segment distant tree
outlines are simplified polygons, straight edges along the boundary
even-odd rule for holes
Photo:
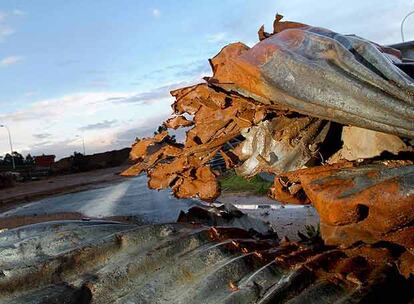
[[[155,135],[159,134],[165,131],[167,131],[167,127],[163,124],[159,126],[156,132],[154,132],[154,136]]]
[[[25,159],[25,164],[28,165],[34,165],[35,163],[35,161],[33,157],[29,154],[28,154]]]
[[[73,156],[72,157],[72,162],[71,171],[74,172],[82,172],[87,170],[88,164],[88,159],[81,153],[75,151]]]
[[[13,152],[13,157],[16,165],[24,165],[25,163],[25,158],[21,154],[17,152]]]
[[[172,143],[176,143],[176,136],[174,135],[167,135],[163,141],[165,142]],[[163,124],[158,127],[156,132],[154,132],[154,135],[156,135],[168,130],[168,128]],[[136,140],[137,141],[139,141],[137,137]]]
[[[12,158],[11,154],[7,153],[4,157],[3,160],[3,164],[9,166],[13,165],[12,164]]]
[[[19,153],[17,152],[13,152],[13,156],[14,162],[16,166],[23,165],[24,165],[25,160],[23,156]],[[4,158],[3,160],[3,164],[9,166],[11,166],[13,162],[11,154],[7,153]]]
[[[3,158],[3,161],[6,162],[7,162],[8,158],[9,160],[10,154],[8,153],[6,153]]]

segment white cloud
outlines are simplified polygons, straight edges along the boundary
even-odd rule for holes
[[[227,33],[225,32],[220,32],[218,33],[206,35],[208,36],[206,38],[208,42],[212,43],[216,43],[225,41],[227,37]]]
[[[6,23],[6,19],[9,19],[9,17],[16,16],[23,16],[27,13],[23,11],[18,9],[15,9],[10,12],[8,12],[0,11],[0,42],[2,42],[9,36],[15,33],[15,30]]]
[[[142,104],[121,102],[137,95],[137,92],[87,92],[73,94],[51,99],[37,101],[22,109],[9,113],[0,114],[0,122],[8,125],[12,133],[13,145],[16,150],[25,154],[53,153],[59,158],[72,154],[74,150],[80,151],[78,140],[74,136],[83,130],[88,154],[126,147],[131,145],[135,137],[133,136],[134,130],[138,132],[144,128],[154,128],[161,123],[161,119],[152,126],[146,125],[145,122],[161,115],[167,116],[170,112],[171,97],[162,96],[151,104],[146,103]],[[7,134],[0,128],[0,156],[8,151]],[[126,130],[132,130],[126,135]]]
[[[0,42],[3,42],[5,39],[7,37],[13,34],[14,34],[15,31],[11,28],[1,23],[0,24]],[[1,21],[1,17],[0,15],[0,19]]]
[[[155,8],[153,10],[152,8],[152,13],[153,17],[158,18],[161,16],[161,11],[159,9]]]
[[[6,22],[6,20],[8,17],[10,15],[2,11],[0,11],[0,42],[2,42],[6,39],[5,38],[15,33],[14,29],[7,25]]]
[[[91,87],[104,88],[108,88],[110,85],[110,83],[105,79],[95,79],[91,81],[90,84]]]
[[[79,128],[80,131],[95,130],[103,129],[107,129],[113,127],[117,122],[116,118],[112,120],[106,120],[95,123],[89,124],[85,126]]]
[[[121,103],[132,103],[144,105],[150,105],[162,99],[171,98],[170,91],[183,87],[186,87],[194,84],[200,82],[199,80],[195,81],[193,79],[188,81],[183,81],[162,86],[155,88],[154,89],[136,94],[127,98],[125,98],[114,100],[114,102]]]
[[[300,22],[315,26],[326,28],[342,34],[355,34],[381,44],[391,44],[401,42],[400,27],[401,21],[406,14],[414,9],[414,0],[397,0],[389,1],[367,0],[362,1],[354,0],[345,1],[339,0],[306,1],[302,0],[277,1],[272,0],[262,0],[259,8],[254,1],[244,1],[240,8],[240,13],[226,14],[224,18],[218,18],[217,27],[227,32],[227,42],[234,41],[240,41],[244,43],[253,41],[257,43],[257,31],[261,25],[265,23],[265,30],[269,32],[273,31],[273,23],[276,11],[285,16],[284,20]],[[407,19],[405,26],[405,40],[414,40],[414,15]]]
[[[0,67],[6,67],[17,63],[23,60],[23,57],[19,56],[9,56],[0,60]]]
[[[13,15],[19,16],[23,16],[26,15],[26,12],[23,11],[18,9],[15,9],[12,11]]]
[[[6,17],[7,17],[7,14],[4,12],[0,11],[0,22],[4,22]]]
[[[100,110],[106,107],[105,101],[108,99],[117,97],[122,98],[127,98],[133,95],[127,93],[107,92],[101,93],[90,92],[86,93],[79,93],[67,95],[57,98],[43,100],[32,103],[32,104],[24,109],[5,115],[0,115],[0,120],[3,119],[16,122],[26,122],[30,120],[54,120],[59,121],[62,119],[72,116],[76,116],[91,115]]]
[[[38,91],[29,91],[25,93],[24,92],[24,97],[30,97],[34,96],[38,94]]]

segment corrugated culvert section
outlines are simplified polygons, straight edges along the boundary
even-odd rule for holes
[[[393,299],[393,303],[409,302],[408,281],[403,279],[391,264],[371,265],[358,246],[348,252],[318,245],[307,245],[289,241],[279,242],[238,228],[212,227],[177,223],[141,226],[101,221],[62,221],[37,224],[0,232],[0,303],[371,303],[381,303]],[[382,252],[387,248],[370,248]]]

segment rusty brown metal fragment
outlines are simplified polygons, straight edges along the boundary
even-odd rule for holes
[[[343,162],[327,166],[319,166],[302,169],[284,173],[276,176],[274,180],[274,184],[270,191],[270,197],[274,199],[283,203],[296,204],[310,204],[311,202],[303,190],[301,183],[301,177],[305,174],[314,174],[316,175],[323,172],[332,170],[338,168],[352,168],[357,164],[350,162]]]
[[[263,24],[259,29],[258,31],[258,35],[259,41],[261,41],[269,37],[270,37],[271,34],[270,34],[266,32],[265,33],[264,26]]]
[[[406,278],[412,271],[410,264],[414,250],[414,184],[414,166],[407,155],[396,161],[392,160],[412,150],[414,134],[414,81],[393,64],[402,59],[399,52],[355,36],[347,36],[301,23],[281,21],[283,16],[277,14],[272,33],[267,33],[262,25],[258,33],[260,42],[251,48],[241,43],[227,44],[210,62],[214,77],[205,78],[207,83],[182,88],[171,92],[176,101],[172,105],[174,115],[163,124],[170,129],[188,128],[183,144],[177,144],[167,131],[139,141],[132,146],[131,159],[136,163],[124,174],[133,175],[145,172],[149,178],[148,185],[153,189],[171,188],[174,195],[180,198],[196,197],[211,202],[221,193],[216,180],[218,173],[210,167],[210,162],[220,154],[227,168],[234,168],[239,175],[249,177],[261,172],[268,172],[276,174],[270,197],[285,203],[313,204],[320,215],[322,236],[327,244],[349,247],[345,250],[336,250],[315,255],[314,249],[296,247],[300,253],[276,256],[248,242],[231,241],[226,248],[244,254],[251,253],[267,262],[273,260],[279,267],[304,266],[297,274],[299,283],[304,279],[314,282],[315,274],[311,272],[321,265],[330,270],[325,276],[361,286],[367,281],[381,280],[371,270],[379,267],[387,273],[390,269],[384,264],[395,263]],[[228,232],[212,227],[208,234],[217,241],[225,241]],[[369,291],[362,288],[350,297],[363,303]],[[228,150],[225,144],[241,134],[245,140]],[[384,242],[390,246],[398,247],[400,256],[390,254],[388,248],[377,247]],[[233,292],[237,292],[243,288],[230,280]],[[271,299],[271,287],[263,297]],[[383,152],[394,154],[391,158]]]
[[[234,91],[263,103],[284,106],[299,113],[365,128],[407,137],[414,138],[414,84],[412,79],[394,65],[377,45],[356,36],[346,36],[324,29],[307,26],[301,24],[276,22],[275,34],[261,41],[250,49],[240,43],[227,46],[215,57],[211,60],[214,74],[209,83],[229,91]]]
[[[273,25],[273,34],[276,34],[288,29],[304,28],[309,27],[308,25],[301,23],[289,21],[280,21],[283,19],[283,15],[279,14],[276,14],[275,19]]]
[[[404,252],[400,257],[397,263],[399,270],[399,272],[407,278],[414,274],[414,254],[411,253],[407,251],[408,252]]]
[[[130,158],[133,162],[142,158],[147,154],[147,150],[149,146],[153,145],[156,143],[162,142],[168,135],[168,133],[164,131],[164,132],[160,133],[156,135],[152,138],[148,138],[140,139],[133,144],[132,147],[130,154]]]
[[[214,200],[220,193],[215,173],[209,167],[207,163],[218,153],[222,154],[228,168],[234,167],[239,161],[238,156],[232,151],[223,151],[222,146],[228,141],[241,134],[242,130],[253,126],[263,120],[269,112],[278,115],[285,112],[279,110],[272,106],[268,106],[258,103],[252,99],[235,94],[225,92],[211,87],[206,84],[200,84],[193,86],[173,91],[172,94],[176,99],[172,106],[176,116],[169,119],[164,123],[164,127],[176,129],[183,127],[191,127],[186,133],[184,144],[175,143],[166,131],[153,137],[140,140],[133,145],[131,158],[135,163],[131,168],[125,171],[123,175],[132,176],[145,171],[149,178],[148,184],[151,189],[164,189],[170,187],[177,198],[197,197],[209,201]],[[184,114],[193,115],[192,121],[185,119]]]
[[[193,125],[194,123],[183,116],[182,115],[178,115],[167,120],[164,124],[165,127],[173,129],[177,129],[181,127],[188,127]]]
[[[147,170],[157,163],[159,160],[167,158],[174,157],[180,154],[182,149],[180,145],[176,144],[168,134],[168,132],[164,131],[150,138],[139,139],[136,143],[133,144],[130,154],[130,159],[135,162],[136,162],[133,166],[122,172],[122,175],[127,176],[135,176]]]
[[[226,168],[229,169],[234,168],[239,161],[240,160],[238,156],[234,152],[230,151],[226,151],[221,150],[220,153],[223,158],[223,159],[225,162]]]
[[[352,168],[344,168],[329,170],[312,174],[307,173],[301,176],[301,183],[307,195],[316,207],[323,222],[330,225],[344,225],[362,222],[367,225],[366,231],[373,229],[375,233],[386,233],[398,227],[402,227],[410,223],[414,218],[414,210],[412,206],[414,199],[413,186],[414,166],[390,167],[380,164],[359,166]],[[403,212],[404,218],[400,216]],[[383,221],[386,216],[387,221]]]
[[[312,158],[319,158],[317,152],[317,148],[324,140],[329,129],[329,124],[328,122],[306,116],[289,118],[285,116],[279,116],[271,120],[263,121],[256,126],[243,130],[242,134],[246,139],[241,145],[241,149],[239,153],[239,157],[246,160],[235,171],[242,176],[253,176],[260,172],[269,172],[277,174],[295,170],[300,168],[304,165]]]
[[[299,170],[280,175],[275,180],[271,193],[273,198],[290,203],[312,203],[317,210],[320,217],[321,236],[326,244],[340,246],[351,246],[356,243],[377,244],[383,242],[400,248],[403,253],[399,259],[398,264],[400,273],[406,277],[414,274],[414,269],[411,263],[414,259],[414,166],[412,161],[386,161],[367,164],[360,164],[348,162]],[[386,257],[378,255],[379,251],[373,251],[366,247],[361,247],[366,258],[375,263],[383,261],[395,261],[395,257]],[[362,282],[367,278],[353,277],[352,279]],[[346,251],[348,255],[350,251]]]
[[[320,217],[322,236],[327,244],[336,245],[350,245],[358,241],[362,241],[366,243],[373,243],[384,240],[397,244],[405,248],[413,254],[414,250],[414,229],[413,225],[414,219],[414,165],[408,161],[404,163],[398,162],[379,163],[364,165],[359,165],[348,163],[305,169],[289,173],[290,180],[300,184],[307,198],[316,208]],[[276,180],[273,195],[277,198],[283,198],[282,194],[287,195],[287,189],[278,186],[283,180],[283,175]]]

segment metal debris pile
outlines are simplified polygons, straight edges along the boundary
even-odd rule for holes
[[[241,43],[228,44],[210,61],[213,77],[205,77],[206,83],[171,91],[175,101],[172,106],[174,115],[164,123],[166,129],[189,128],[184,142],[179,143],[165,130],[152,137],[138,140],[132,147],[131,158],[136,164],[123,174],[131,176],[145,172],[149,178],[148,186],[153,189],[171,188],[175,196],[181,198],[197,197],[210,202],[219,196],[220,188],[217,179],[218,173],[210,165],[211,160],[219,155],[224,159],[227,168],[234,168],[238,174],[247,178],[261,172],[276,174],[270,196],[284,203],[312,203],[320,214],[322,236],[327,244],[350,245],[360,241],[369,244],[385,242],[402,249],[397,258],[412,262],[400,262],[407,266],[402,273],[413,274],[414,238],[414,167],[413,162],[414,114],[414,79],[401,68],[408,65],[398,49],[382,46],[354,35],[342,35],[329,30],[294,22],[281,22],[282,16],[277,14],[272,34],[265,32],[263,26],[259,31],[259,42],[251,48]],[[226,143],[240,135],[245,140],[231,149],[223,149]]]
[[[282,241],[258,233],[254,236],[246,230],[232,227],[210,227],[180,223],[140,226],[102,221],[66,221],[41,223],[0,232],[0,303],[18,304],[23,303],[65,303],[70,304],[91,303],[288,303],[406,303],[413,295],[413,290],[390,263],[393,259],[394,251],[386,247],[357,245],[346,250],[326,248],[319,244],[308,245],[301,243]]]

